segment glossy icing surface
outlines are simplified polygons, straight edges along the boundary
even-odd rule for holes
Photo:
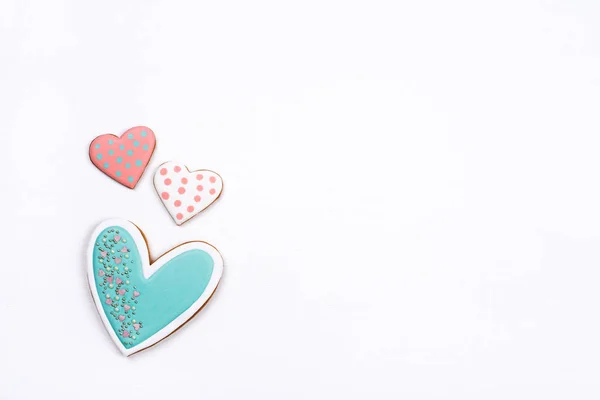
[[[176,162],[167,162],[159,167],[156,172],[154,178],[154,184],[157,192],[164,205],[176,224],[181,225],[195,216],[215,202],[221,194],[223,189],[223,179],[216,173],[209,170],[199,170],[191,172],[182,163]]]
[[[153,264],[149,264],[147,247],[138,228],[129,222],[115,220],[102,224],[97,230],[89,247],[91,256],[89,279],[96,305],[109,332],[124,354],[128,355],[147,347],[163,339],[193,316],[208,300],[216,288],[222,273],[222,259],[214,247],[202,242],[190,242],[176,248],[163,256]]]
[[[93,140],[89,148],[90,159],[94,165],[104,173],[116,181],[129,188],[134,188],[137,184],[144,172],[151,158],[155,148],[156,140],[154,133],[149,127],[142,126],[132,128],[127,131],[120,137],[109,134],[99,136]]]

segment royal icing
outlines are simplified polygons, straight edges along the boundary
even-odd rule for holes
[[[157,193],[176,224],[180,225],[189,220],[211,205],[220,195],[223,189],[223,182],[221,177],[215,172],[208,170],[199,170],[191,172],[182,163],[174,162],[167,162],[159,167],[156,172],[154,178],[154,183]]]
[[[148,249],[142,233],[137,227],[130,222],[122,220],[108,220],[99,225],[92,236],[88,251],[88,278],[94,300],[99,313],[114,342],[124,355],[128,356],[153,345],[165,338],[194,316],[210,298],[216,289],[222,275],[223,265],[222,257],[214,247],[204,242],[188,242],[166,253],[153,263],[150,263]]]
[[[92,141],[89,151],[91,162],[104,173],[116,181],[129,188],[134,189],[144,172],[151,158],[155,148],[156,142],[155,136],[152,130],[147,127],[139,126],[128,130],[120,137],[109,134],[99,136]]]

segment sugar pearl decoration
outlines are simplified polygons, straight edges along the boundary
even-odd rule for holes
[[[138,303],[134,296],[130,299],[125,293],[135,291],[136,287],[132,285],[133,282],[128,279],[132,271],[129,267],[129,260],[133,266],[136,262],[132,260],[128,251],[122,252],[118,243],[127,243],[127,239],[121,237],[118,230],[114,233],[115,229],[106,230],[100,243],[96,243],[97,252],[107,253],[111,255],[103,257],[99,254],[95,260],[98,271],[104,277],[97,280],[97,285],[102,294],[106,296],[106,303],[112,310],[107,313],[107,317],[114,318],[121,327],[119,331],[119,335],[123,335],[127,328],[132,330],[127,332],[128,341],[122,343],[128,347],[135,346],[136,341],[139,330],[143,329],[141,321],[133,320],[133,324],[136,324],[136,335],[133,335],[132,318],[135,315],[136,307],[132,305]],[[118,265],[114,265],[118,256],[128,260],[127,266],[121,265],[124,268],[120,270]],[[115,290],[110,293],[106,293],[109,288]]]

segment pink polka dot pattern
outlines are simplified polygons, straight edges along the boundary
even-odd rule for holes
[[[153,132],[150,128],[143,126],[139,126],[127,130],[124,134],[119,137],[111,134],[107,134],[99,136],[92,141],[89,151],[90,159],[94,165],[109,177],[127,187],[132,189],[136,186],[144,172],[152,156],[156,145],[156,139]]]
[[[223,182],[221,177],[215,172],[208,170],[202,170],[190,172],[184,164],[176,162],[168,162],[159,167],[155,175],[154,182],[155,187],[163,203],[177,225],[181,225],[189,220],[211,205],[221,195],[223,188]]]

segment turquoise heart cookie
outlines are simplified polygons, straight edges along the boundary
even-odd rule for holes
[[[121,220],[109,220],[101,224],[94,233],[89,247],[89,262],[88,277],[94,300],[103,321],[112,338],[124,355],[131,355],[155,344],[168,336],[195,315],[210,298],[216,289],[222,275],[223,263],[222,257],[214,247],[204,242],[188,242],[166,253],[153,263],[150,263],[147,245],[141,231],[130,222]]]

